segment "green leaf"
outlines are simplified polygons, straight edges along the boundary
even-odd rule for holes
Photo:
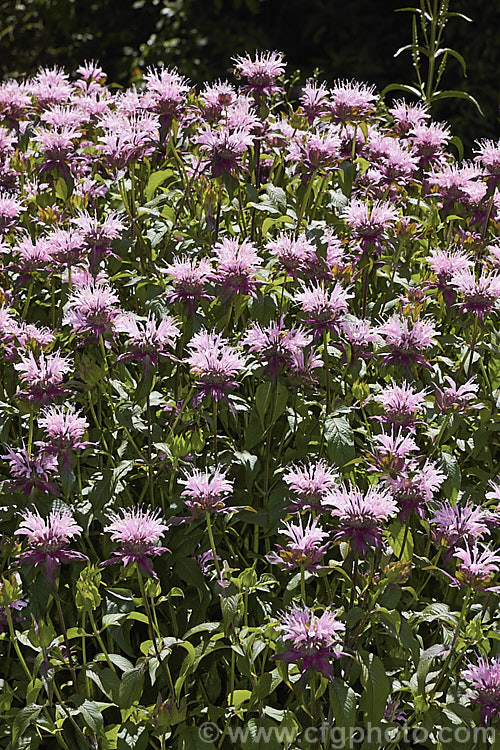
[[[364,651],[360,652],[361,666],[361,682],[364,688],[363,692],[360,699],[360,708],[363,712],[365,720],[374,724],[380,721],[383,717],[387,701],[390,691],[390,684],[383,664],[379,657],[373,654]]]
[[[413,94],[420,99],[424,98],[423,97],[422,92],[417,88],[413,86],[404,84],[390,84],[385,87],[381,93],[382,98],[391,91],[402,91]]]
[[[456,90],[445,90],[437,93],[433,95],[432,99],[433,101],[450,98],[461,98],[466,100],[473,104],[476,107],[480,114],[484,117],[485,115],[479,104],[475,98],[467,92]]]
[[[286,212],[287,204],[286,193],[281,187],[277,187],[271,184],[266,184],[266,191],[272,204],[283,214]]]
[[[405,539],[405,527],[397,520],[390,524],[387,533],[387,539],[396,557],[401,556],[402,562],[407,562],[412,560],[414,547],[413,538],[411,531],[406,534],[406,542]],[[401,555],[403,541],[405,541],[404,553]]]
[[[162,170],[152,173],[147,183],[145,193],[147,202],[151,201],[157,188],[161,185],[170,177],[174,174],[173,169],[169,169],[165,170]]]
[[[260,384],[257,388],[255,398],[256,406],[261,422],[262,426],[264,426],[265,415],[270,405],[272,397],[273,387],[272,381],[268,381]]]
[[[436,657],[442,654],[444,650],[444,646],[441,644],[434,644],[434,645],[425,650],[421,654],[417,669],[417,682],[419,695],[425,697],[426,693],[425,687],[428,674],[433,661]]]
[[[84,700],[78,711],[89,728],[95,732],[99,733],[103,728],[103,717],[98,706],[95,702],[88,700]]]
[[[14,720],[12,730],[12,740],[14,744],[28,727],[32,723],[36,720],[42,710],[42,706],[35,704],[30,704],[17,713]]]
[[[139,702],[142,695],[144,684],[144,666],[141,666],[124,672],[120,681],[118,697],[118,701],[120,708],[130,708],[134,702]]]
[[[462,140],[457,136],[455,134],[450,140],[450,144],[454,145],[457,148],[459,161],[462,161],[464,156],[464,148]]]
[[[348,729],[355,726],[356,720],[356,693],[349,687],[337,680],[329,687],[330,706],[335,720],[335,726]]]
[[[338,467],[342,467],[355,457],[354,438],[353,432],[349,423],[345,417],[336,417],[334,416],[325,418],[324,429],[324,436],[328,449],[328,455],[331,461],[335,463]]]

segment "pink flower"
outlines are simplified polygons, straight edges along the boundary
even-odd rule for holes
[[[436,341],[435,337],[438,332],[434,325],[430,322],[425,320],[412,320],[406,317],[404,318],[395,313],[383,324],[378,329],[378,333],[384,337],[389,353],[383,355],[386,364],[401,364],[408,369],[411,361],[427,367],[428,363],[422,352],[434,345]]]
[[[389,423],[398,427],[413,427],[418,420],[418,415],[419,411],[425,402],[425,392],[417,392],[404,381],[400,387],[393,380],[390,386],[383,389],[373,398],[384,407],[385,413],[379,419],[383,422]]]
[[[196,138],[196,142],[200,145],[200,150],[207,158],[207,162],[211,167],[212,176],[215,177],[236,172],[242,164],[242,157],[249,147],[253,145],[254,137],[244,129],[229,130],[226,126],[216,130],[207,127],[200,131]]]
[[[38,420],[39,425],[44,430],[48,440],[46,451],[62,457],[64,466],[69,467],[69,452],[87,447],[90,443],[81,440],[89,426],[85,418],[77,414],[73,406],[59,406],[51,405],[44,410]]]
[[[418,446],[411,436],[393,432],[389,435],[384,433],[374,436],[373,441],[375,445],[372,456],[374,460],[375,466],[380,472],[394,477],[405,468],[407,457],[412,453],[418,450]]]
[[[363,252],[371,246],[377,249],[381,249],[383,245],[383,241],[387,235],[387,230],[394,225],[398,217],[398,213],[394,206],[389,202],[377,201],[369,208],[368,204],[354,198],[344,210],[343,217],[348,225],[352,228],[354,238],[359,241]]]
[[[323,84],[319,84],[315,81],[307,81],[303,87],[302,92],[299,98],[301,108],[308,120],[309,126],[313,123],[315,119],[320,117],[327,112],[328,98],[328,90]]]
[[[201,258],[198,262],[194,259],[182,258],[173,258],[173,262],[165,267],[165,271],[172,279],[174,289],[166,297],[168,302],[175,302],[179,301],[186,302],[190,311],[194,312],[194,304],[197,299],[206,298],[210,298],[206,293],[206,285],[208,280],[212,278],[212,270],[209,259]]]
[[[411,130],[408,137],[413,146],[421,168],[427,167],[431,165],[439,165],[442,161],[444,153],[444,148],[448,143],[451,137],[448,126],[432,122],[428,124],[422,123],[415,124]]]
[[[495,716],[500,717],[500,656],[490,657],[479,656],[476,665],[469,662],[466,669],[463,673],[464,679],[471,684],[474,691],[471,702],[480,706],[480,714],[483,721],[489,725]]]
[[[332,668],[330,663],[331,659],[341,657],[344,653],[340,650],[341,644],[341,638],[345,630],[345,625],[338,620],[336,613],[326,609],[319,617],[307,606],[293,608],[280,614],[280,621],[277,627],[285,642],[291,642],[293,648],[284,653],[278,654],[274,658],[287,662],[301,661],[303,674],[310,670],[320,672],[329,679],[333,678]]]
[[[255,352],[260,355],[260,359],[266,361],[266,370],[274,379],[277,375],[281,365],[290,366],[293,362],[293,357],[311,343],[311,336],[305,332],[301,326],[293,326],[289,329],[285,329],[283,318],[279,321],[272,321],[267,327],[263,327],[258,323],[253,323],[244,335],[241,343],[248,347],[251,352]]]
[[[237,239],[225,238],[213,246],[213,260],[217,263],[217,267],[213,274],[213,278],[221,289],[223,296],[227,299],[236,294],[246,294],[254,296],[257,282],[255,276],[263,262],[259,256],[256,248],[248,239],[240,243]]]
[[[186,487],[181,493],[185,503],[193,515],[198,516],[207,513],[224,513],[234,509],[226,506],[226,501],[233,491],[233,481],[228,479],[225,472],[216,467],[214,471],[202,471],[194,468],[191,474],[185,472],[185,478],[178,481]]]
[[[315,338],[319,336],[327,329],[338,333],[341,320],[348,311],[348,305],[347,300],[353,296],[346,291],[338,281],[337,282],[326,291],[321,285],[311,285],[296,295],[296,299],[301,303],[302,310],[306,314],[305,322],[313,328]]]
[[[149,68],[144,78],[145,92],[142,98],[142,103],[145,108],[160,115],[160,124],[163,129],[168,128],[173,118],[177,118],[182,114],[190,87],[186,78],[180,75],[176,69],[168,69],[161,67],[157,70]]]
[[[380,547],[382,543],[382,532],[388,519],[395,517],[398,511],[396,502],[387,491],[371,485],[365,494],[353,486],[347,487],[343,485],[331,490],[325,499],[325,506],[329,508],[333,516],[339,519],[339,527],[333,536],[333,541],[349,540],[352,550],[358,554],[366,555],[370,547]]]
[[[292,464],[287,472],[282,476],[289,489],[293,493],[291,510],[300,510],[304,509],[315,510],[324,510],[324,499],[336,485],[338,481],[338,473],[327,465],[323,458],[316,461],[311,461],[304,465],[298,465]]]
[[[18,371],[23,388],[15,395],[19,398],[37,403],[45,404],[66,391],[62,384],[65,375],[71,369],[68,357],[61,357],[58,352],[46,355],[42,352],[37,357],[30,351],[25,355],[21,355],[20,361],[13,366]]]
[[[365,119],[368,114],[373,110],[377,97],[373,86],[369,86],[365,84],[354,81],[337,80],[334,84],[330,92],[331,102],[328,107],[333,121],[338,123],[355,122]]]
[[[160,520],[160,510],[151,511],[138,508],[136,509],[123,509],[116,513],[112,513],[108,516],[111,523],[105,527],[103,531],[110,533],[112,540],[120,544],[121,548],[115,551],[112,557],[100,564],[107,565],[119,562],[126,566],[137,563],[140,572],[148,576],[157,577],[153,569],[150,558],[169,551],[166,547],[158,546],[158,541],[168,529],[167,525]]]
[[[424,124],[426,120],[430,117],[427,103],[421,103],[409,104],[403,100],[397,100],[394,104],[392,108],[389,108],[389,112],[393,117],[395,121],[396,131],[400,134],[404,135],[410,131],[416,126]]]
[[[466,540],[464,543],[464,548],[460,548],[455,551],[453,556],[459,560],[458,569],[456,575],[458,580],[475,589],[484,589],[485,585],[490,583],[496,572],[500,571],[500,557],[496,552],[485,546],[479,545],[477,538],[471,548]]]
[[[186,361],[191,367],[191,371],[196,377],[196,383],[199,393],[199,400],[205,396],[210,396],[216,401],[227,398],[228,392],[239,386],[235,378],[242,370],[245,364],[244,360],[236,350],[228,344],[228,340],[217,334],[203,331],[194,335],[187,347],[190,353]]]
[[[434,499],[434,495],[445,479],[445,475],[431,462],[427,461],[422,465],[415,460],[409,460],[400,472],[394,476],[383,476],[383,483],[392,493],[395,500],[400,508],[400,520],[404,522],[411,512],[415,511],[420,517],[424,517],[426,506]]]
[[[256,53],[253,60],[248,53],[244,56],[237,56],[232,59],[235,64],[235,75],[239,78],[244,77],[248,82],[241,88],[252,93],[258,102],[261,96],[266,96],[282,90],[281,86],[277,84],[276,79],[284,73],[285,69],[285,64],[283,61],[283,53],[266,51],[264,52]]]
[[[306,269],[309,264],[314,262],[316,258],[316,249],[313,243],[309,241],[304,233],[299,234],[297,238],[292,234],[282,232],[273,240],[268,243],[266,247],[270,250],[271,254],[277,258],[280,265],[295,279],[297,279],[297,273]]]
[[[82,529],[75,521],[70,511],[65,509],[53,509],[46,520],[37,511],[23,510],[21,525],[13,534],[26,536],[29,547],[20,557],[20,562],[26,564],[43,565],[49,581],[54,585],[54,578],[61,563],[69,563],[75,560],[86,560],[87,558],[81,553],[68,549],[69,542],[74,538],[80,536]]]
[[[325,553],[330,543],[320,544],[330,535],[318,526],[318,520],[309,520],[304,528],[301,517],[297,524],[286,523],[280,533],[287,538],[286,547],[277,545],[278,553],[268,553],[267,560],[273,564],[278,564],[287,569],[293,569],[303,566],[310,571],[320,568]]]
[[[462,297],[462,302],[458,303],[463,313],[471,312],[482,322],[489,313],[497,313],[497,303],[500,296],[500,274],[490,274],[483,270],[480,277],[477,280],[473,270],[467,268],[455,274],[452,279],[452,283]]]
[[[69,298],[67,305],[67,310],[63,318],[63,322],[71,327],[73,334],[89,333],[91,338],[96,338],[115,331],[115,321],[120,313],[118,296],[107,284],[98,282],[86,285],[76,290]]]
[[[298,131],[288,144],[287,161],[297,165],[301,172],[303,181],[309,179],[314,172],[332,167],[340,158],[340,139],[336,131],[327,130],[319,133]]]
[[[143,362],[146,371],[150,366],[157,367],[159,360],[172,355],[170,351],[176,339],[180,334],[180,330],[172,317],[164,316],[158,323],[150,312],[145,320],[139,320],[130,313],[119,316],[116,321],[116,330],[127,334],[127,352],[117,357],[117,362],[124,361],[132,361]]]
[[[490,514],[480,506],[474,506],[468,501],[463,505],[454,506],[448,501],[443,501],[434,510],[434,515],[430,520],[433,538],[440,542],[444,541],[448,546],[452,548],[459,544],[472,541],[489,533]]]
[[[444,380],[448,382],[448,387],[441,388],[435,384],[435,397],[439,410],[443,413],[455,412],[456,413],[464,413],[472,408],[479,408],[483,405],[477,403],[477,393],[479,386],[473,379],[469,380],[461,386],[457,386],[456,382],[448,376],[444,376]]]
[[[7,445],[7,454],[0,458],[8,461],[11,475],[13,479],[9,484],[12,491],[22,490],[27,498],[35,488],[45,493],[59,495],[59,490],[56,484],[51,480],[51,476],[57,471],[57,458],[49,453],[47,445],[41,444],[41,449],[30,455],[25,448],[14,449]]]

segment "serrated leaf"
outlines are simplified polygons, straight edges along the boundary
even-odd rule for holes
[[[349,687],[337,680],[335,680],[329,691],[330,704],[335,721],[335,726],[347,729],[355,726],[356,720],[356,693]]]
[[[354,438],[353,432],[349,423],[345,417],[334,417],[325,418],[324,431],[324,437],[327,444],[329,458],[338,466],[341,467],[355,457]]]
[[[434,645],[425,650],[421,654],[417,669],[417,682],[419,694],[425,698],[426,692],[426,680],[431,666],[434,659],[445,651],[443,644],[434,644]]]
[[[42,706],[35,704],[30,704],[19,711],[16,715],[13,723],[12,732],[12,740],[14,744],[28,727],[32,723],[36,720],[42,710]]]
[[[120,708],[130,708],[134,702],[140,702],[142,695],[144,684],[144,667],[142,666],[124,672],[121,678],[118,694],[118,700]]]
[[[89,728],[95,732],[99,733],[103,728],[103,717],[98,706],[95,702],[89,700],[85,700],[79,708],[79,712]]]
[[[365,720],[375,724],[381,720],[384,714],[390,690],[390,684],[383,664],[379,657],[373,654],[366,652],[360,652],[361,668],[361,682],[364,688],[363,692],[360,699],[360,707],[363,711]]]
[[[286,193],[281,187],[277,187],[271,184],[266,184],[266,191],[272,204],[276,206],[280,211],[283,215],[286,211],[287,205]]]

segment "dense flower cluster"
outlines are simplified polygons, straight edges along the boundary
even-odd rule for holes
[[[500,296],[500,143],[481,141],[468,161],[454,157],[452,134],[425,103],[383,102],[372,86],[352,81],[311,81],[289,92],[282,53],[261,52],[233,58],[235,81],[218,80],[198,90],[174,68],[148,69],[139,85],[116,90],[96,63],[84,63],[71,79],[62,69],[42,69],[31,80],[0,82],[0,644],[1,664],[0,745],[18,746],[195,747],[194,727],[210,721],[274,722],[295,732],[284,745],[307,747],[301,731],[324,715],[334,729],[363,721],[388,730],[407,720],[415,726],[494,725],[499,721],[500,467],[498,315]],[[437,733],[425,747],[441,744]]]

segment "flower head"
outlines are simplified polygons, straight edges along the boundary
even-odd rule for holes
[[[33,511],[25,510],[22,515],[21,525],[14,533],[18,535],[26,535],[28,543],[28,549],[20,556],[20,562],[27,564],[43,565],[49,580],[53,585],[56,572],[61,563],[68,563],[74,560],[82,560],[87,558],[79,552],[68,549],[69,541],[81,535],[82,529],[76,522],[68,508],[52,510],[48,518],[44,519],[37,510]]]
[[[330,535],[320,527],[317,519],[308,521],[304,528],[301,517],[297,523],[287,522],[281,530],[281,534],[287,538],[285,547],[278,545],[278,554],[270,553],[267,557],[269,562],[278,564],[288,569],[294,569],[302,566],[311,571],[321,566],[324,554],[330,543],[321,544]]]
[[[167,302],[186,302],[189,310],[194,312],[194,304],[197,299],[208,298],[205,288],[208,280],[212,278],[212,270],[209,259],[201,258],[198,262],[194,259],[184,258],[174,258],[171,264],[167,265],[165,268],[166,273],[171,277],[174,290],[167,295]]]
[[[58,353],[44,354],[43,352],[36,356],[30,351],[25,355],[21,355],[20,361],[13,366],[18,372],[23,388],[16,394],[19,398],[37,403],[45,404],[66,391],[63,385],[64,375],[69,372],[71,366],[67,357],[61,357]]]
[[[359,241],[363,251],[372,246],[378,249],[382,247],[383,241],[387,235],[387,230],[394,225],[398,217],[398,213],[393,204],[389,202],[375,201],[370,208],[367,204],[359,200],[355,199],[344,209],[343,215],[347,223],[352,229],[354,238]]]
[[[293,326],[289,329],[285,328],[283,317],[278,321],[272,321],[268,326],[263,327],[258,323],[253,323],[243,336],[242,344],[248,347],[250,351],[258,354],[260,359],[266,361],[266,370],[272,377],[276,377],[281,365],[291,366],[293,362],[293,356],[305,348],[311,341],[311,336],[305,332],[301,326]]]
[[[464,542],[464,547],[456,550],[453,556],[459,560],[458,569],[456,575],[458,580],[475,589],[483,589],[486,585],[490,583],[496,572],[500,571],[500,557],[496,552],[483,545],[479,545],[477,538],[471,547],[467,541]]]
[[[371,485],[365,494],[353,486],[347,487],[343,485],[332,490],[325,499],[325,505],[330,509],[333,516],[338,518],[339,526],[333,537],[334,541],[350,540],[349,541],[354,552],[365,555],[370,547],[380,547],[382,543],[382,532],[386,521],[390,518],[395,517],[398,511],[397,505],[389,492]]]
[[[158,323],[150,312],[146,319],[141,320],[130,314],[125,314],[118,317],[116,321],[116,330],[127,334],[126,353],[122,354],[117,358],[117,362],[124,361],[135,361],[144,363],[144,369],[148,370],[150,366],[156,367],[160,359],[170,355],[170,350],[180,333],[179,329],[173,318],[165,315]]]
[[[229,344],[227,339],[218,334],[203,331],[194,335],[188,345],[190,354],[186,361],[191,367],[191,371],[197,378],[196,383],[200,398],[208,395],[216,401],[227,397],[228,392],[239,386],[235,378],[243,369],[245,362],[239,353]]]
[[[495,273],[493,274],[488,273],[483,270],[481,276],[477,279],[472,269],[467,268],[455,274],[452,279],[452,283],[462,297],[462,301],[459,304],[463,313],[472,312],[481,322],[489,313],[497,312],[497,303],[500,298],[500,274]]]
[[[382,356],[387,364],[400,364],[408,369],[411,361],[424,366],[428,366],[428,361],[422,353],[436,343],[437,330],[433,324],[425,320],[419,320],[413,321],[408,318],[402,318],[398,314],[394,314],[383,324],[376,331],[385,338],[385,346],[390,350]]]
[[[472,698],[472,703],[479,704],[481,717],[486,724],[490,724],[492,719],[496,716],[500,718],[500,656],[489,658],[483,656],[479,656],[476,665],[469,662],[463,676],[466,681],[470,683],[475,692]]]
[[[383,482],[391,491],[400,509],[399,519],[404,521],[413,510],[422,518],[425,514],[425,508],[433,499],[435,494],[445,479],[445,475],[432,463],[427,460],[422,466],[415,460],[406,461],[405,467],[395,476],[383,476]]]
[[[63,319],[64,323],[70,325],[73,332],[78,334],[87,333],[93,338],[97,339],[101,336],[115,331],[115,322],[120,312],[118,295],[106,284],[97,282],[86,285],[74,292],[68,300],[68,307]]]
[[[247,81],[242,90],[250,91],[258,101],[262,95],[266,96],[282,90],[281,86],[277,83],[277,79],[285,72],[285,64],[283,61],[283,54],[275,51],[263,51],[265,52],[256,53],[253,60],[249,54],[242,56],[237,56],[233,58],[235,65],[235,73],[238,78],[244,77]]]
[[[126,566],[136,562],[141,573],[156,578],[150,558],[168,552],[167,548],[158,546],[158,542],[167,530],[168,526],[160,520],[160,510],[152,511],[139,508],[135,509],[125,509],[109,515],[110,523],[103,530],[111,534],[111,539],[121,545],[120,549],[115,550],[113,557],[101,564],[106,565],[119,562]]]
[[[44,410],[38,422],[45,432],[48,439],[46,451],[52,454],[61,456],[65,465],[69,466],[69,452],[87,447],[89,443],[81,440],[89,426],[85,418],[77,414],[73,406],[61,406],[51,405]]]
[[[439,541],[443,541],[452,548],[459,544],[477,539],[488,533],[489,529],[490,514],[480,506],[473,506],[468,500],[465,504],[453,506],[449,501],[444,501],[435,508],[433,516],[430,520],[432,531],[432,536]]]
[[[338,331],[340,322],[348,310],[348,299],[351,295],[337,282],[326,291],[323,286],[312,284],[296,295],[296,299],[301,303],[302,309],[306,316],[304,321],[313,328],[315,337],[320,336],[325,330]]]
[[[340,80],[335,82],[330,94],[331,101],[328,108],[334,122],[342,123],[349,122],[356,122],[365,118],[373,109],[377,97],[373,86],[369,86],[365,84],[354,81],[344,81]]]
[[[383,422],[406,428],[414,426],[417,420],[419,411],[425,402],[425,392],[417,392],[404,381],[400,387],[393,380],[391,384],[382,390],[373,398],[384,407],[384,413],[379,419]]]
[[[242,157],[249,147],[253,145],[254,138],[246,129],[229,130],[226,126],[216,130],[208,127],[200,131],[197,137],[197,141],[200,145],[200,149],[206,156],[211,168],[212,176],[215,177],[236,172],[242,163]]]
[[[27,498],[35,487],[43,492],[58,495],[59,491],[57,486],[50,478],[57,470],[57,459],[48,452],[46,444],[42,444],[43,449],[33,454],[23,447],[16,449],[6,446],[7,454],[1,457],[8,461],[11,475],[13,479],[10,483],[10,490],[22,490]]]
[[[245,239],[240,243],[237,239],[225,238],[213,246],[213,259],[217,265],[214,275],[214,279],[221,290],[223,296],[228,299],[235,294],[244,294],[255,296],[255,290],[257,282],[255,276],[263,262],[259,256],[256,247],[249,241]]]
[[[435,397],[439,410],[443,413],[455,412],[456,413],[464,413],[472,408],[480,408],[481,404],[473,403],[477,401],[477,393],[479,386],[473,379],[469,380],[461,386],[457,386],[457,384],[450,376],[444,376],[444,380],[449,384],[441,388],[435,384]]]
[[[324,510],[324,499],[335,486],[338,481],[338,474],[326,464],[322,458],[315,462],[311,461],[304,465],[291,465],[288,471],[284,474],[283,478],[292,494],[290,510]]]
[[[332,668],[330,661],[343,655],[341,648],[341,637],[345,630],[345,625],[337,619],[337,614],[327,609],[319,617],[308,607],[302,606],[280,613],[280,622],[277,626],[285,642],[291,642],[293,648],[286,652],[276,656],[276,658],[286,662],[292,662],[301,661],[303,674],[310,670],[320,672],[328,678],[333,679]]]
[[[223,513],[233,509],[226,506],[225,502],[232,493],[233,489],[233,481],[228,479],[225,472],[217,467],[212,472],[195,469],[190,473],[186,473],[185,478],[178,481],[186,487],[181,493],[186,505],[193,515],[202,515],[206,513]]]

